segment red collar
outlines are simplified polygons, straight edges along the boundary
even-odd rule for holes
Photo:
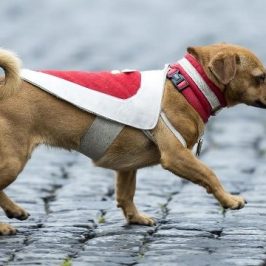
[[[207,122],[210,116],[214,115],[220,109],[226,106],[226,101],[224,96],[220,89],[208,78],[201,64],[190,54],[186,54],[185,57],[180,60],[175,64],[170,65],[168,71],[167,76],[173,83],[179,92],[181,92],[186,99],[193,107],[199,114],[204,122],[205,123]]]

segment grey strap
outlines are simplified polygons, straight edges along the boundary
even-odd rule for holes
[[[150,130],[143,130],[143,132],[149,140],[150,140],[154,143],[156,143],[156,142],[152,133]]]
[[[100,159],[122,130],[125,125],[112,121],[111,121],[101,117],[96,117],[92,124],[88,129],[85,135],[82,137],[80,145],[80,152],[94,160]]]

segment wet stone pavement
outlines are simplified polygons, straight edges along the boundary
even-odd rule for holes
[[[70,262],[74,265],[218,265],[261,265],[266,258],[266,228],[265,224],[266,208],[265,190],[266,186],[266,142],[264,138],[266,129],[266,118],[260,110],[251,111],[243,106],[223,111],[210,123],[205,136],[205,146],[201,157],[219,176],[225,186],[231,193],[244,195],[249,203],[242,210],[224,212],[214,199],[198,186],[184,181],[159,167],[148,168],[139,171],[136,201],[140,209],[156,218],[159,224],[153,227],[126,225],[119,209],[115,205],[113,172],[94,167],[87,158],[80,154],[42,148],[35,152],[32,159],[14,185],[7,189],[7,193],[31,213],[30,219],[22,222],[10,221],[19,231],[16,236],[0,236],[0,265],[62,265]],[[4,216],[0,215],[1,221],[9,221]],[[245,118],[239,118],[238,112],[243,113]]]

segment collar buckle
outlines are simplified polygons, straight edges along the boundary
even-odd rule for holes
[[[189,87],[189,84],[182,74],[180,73],[178,69],[171,65],[170,64],[170,69],[168,70],[167,77],[168,78],[170,79],[178,91],[181,92],[188,87]]]

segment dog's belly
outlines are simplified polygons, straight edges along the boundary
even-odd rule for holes
[[[131,127],[125,127],[118,137],[108,149],[102,158],[94,163],[98,166],[115,170],[124,170],[141,168],[157,164],[160,162],[160,154],[157,146],[148,139],[141,130],[135,129]]]

